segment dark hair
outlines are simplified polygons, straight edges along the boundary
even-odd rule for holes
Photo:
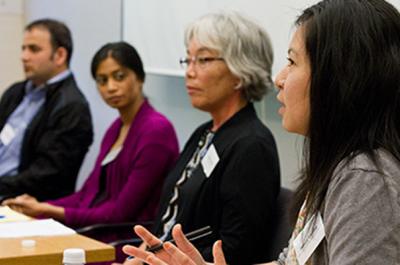
[[[52,19],[41,19],[32,22],[25,27],[25,31],[30,31],[34,28],[43,28],[49,31],[50,35],[50,41],[54,52],[57,48],[61,47],[65,48],[67,52],[67,58],[66,62],[67,66],[69,66],[73,50],[73,43],[70,30],[68,28],[65,24],[59,21]]]
[[[91,67],[91,73],[94,79],[96,76],[96,72],[98,68],[100,63],[104,60],[109,57],[113,58],[116,61],[122,66],[131,69],[137,76],[140,81],[144,82],[145,78],[145,73],[143,67],[142,61],[138,53],[134,47],[129,44],[125,42],[117,42],[111,43],[106,44],[99,49],[94,56],[92,60]]]
[[[379,168],[374,150],[381,148],[391,153],[396,159],[400,160],[400,27],[400,14],[392,5],[382,0],[325,0],[308,8],[298,17],[296,24],[304,28],[304,40],[311,67],[310,102],[310,117],[308,133],[304,146],[305,162],[300,184],[296,193],[295,206],[297,212],[306,197],[308,215],[312,215],[321,210],[331,177],[341,161],[348,162],[357,154],[366,153]]]

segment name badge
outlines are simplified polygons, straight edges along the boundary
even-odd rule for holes
[[[3,129],[0,134],[0,139],[5,146],[7,146],[14,138],[16,134],[15,130],[13,129],[11,125],[7,124],[3,127]]]
[[[297,236],[294,240],[293,244],[296,254],[297,260],[300,265],[304,265],[311,256],[321,242],[325,236],[325,232],[323,223],[322,218],[320,212],[311,218],[307,223],[304,228]]]
[[[203,158],[201,162],[205,174],[207,178],[210,177],[211,174],[213,170],[218,163],[219,161],[219,157],[215,148],[214,144],[213,144],[208,148],[207,152]]]

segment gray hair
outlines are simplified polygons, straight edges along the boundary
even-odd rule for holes
[[[235,12],[222,12],[220,13],[208,14],[196,20],[185,28],[185,44],[187,48],[190,41],[194,38],[201,45],[210,49],[216,50],[225,61],[230,71],[241,80],[240,87],[246,100],[251,101],[256,101],[261,100],[268,90],[274,86],[271,77],[271,71],[273,59],[273,55],[272,46],[268,35],[262,27]]]

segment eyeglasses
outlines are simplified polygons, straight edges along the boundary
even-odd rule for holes
[[[191,57],[184,57],[180,58],[179,62],[181,66],[183,69],[187,69],[191,62],[192,64],[193,62],[193,66],[196,66],[202,69],[203,69],[208,66],[211,62],[219,60],[219,61],[223,61],[225,60],[221,57],[200,57],[195,56]]]

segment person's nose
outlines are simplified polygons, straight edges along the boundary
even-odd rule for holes
[[[286,78],[286,70],[285,68],[281,70],[278,74],[275,79],[275,85],[277,89],[278,87],[278,90],[282,90],[284,87],[285,82]]]
[[[106,85],[107,89],[108,92],[111,93],[115,92],[118,89],[117,82],[111,78],[110,78],[107,83]]]
[[[29,56],[30,54],[28,50],[26,49],[22,49],[20,55],[20,59],[24,62],[29,60]]]
[[[189,78],[194,78],[196,75],[195,63],[191,60],[192,61],[189,61],[187,66],[186,73],[186,77]]]

